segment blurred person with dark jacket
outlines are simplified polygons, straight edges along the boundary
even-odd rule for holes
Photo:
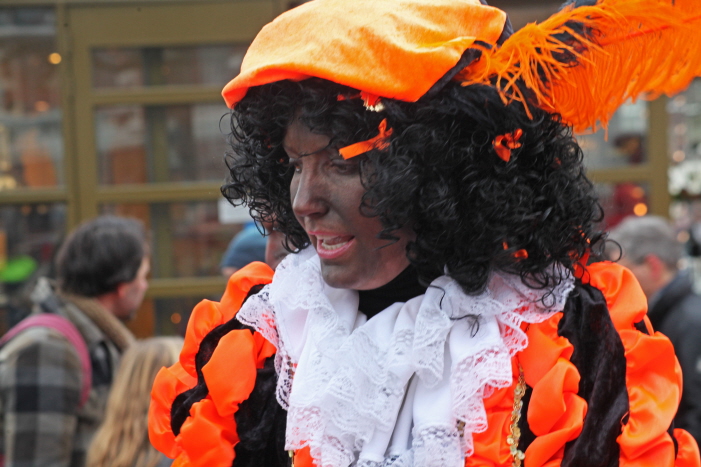
[[[173,461],[157,451],[148,441],[148,414],[151,390],[156,375],[161,368],[169,366],[176,362],[183,344],[183,339],[179,337],[155,337],[136,342],[125,352],[108,398],[104,420],[97,432],[88,451],[87,467],[168,467]]]
[[[619,263],[631,270],[638,280],[648,300],[649,307],[648,314],[654,328],[668,337],[673,344],[682,369],[683,377],[683,392],[674,427],[686,429],[701,443],[701,297],[693,292],[691,271],[677,269],[682,255],[682,246],[678,241],[672,227],[664,218],[656,216],[628,217],[612,231],[609,238],[620,245],[622,255]],[[615,251],[610,257],[616,257]]]
[[[33,309],[30,318],[50,314],[59,317],[78,333],[73,335],[84,341],[85,346],[77,345],[58,329],[43,325],[30,327],[14,335],[0,350],[0,417],[2,425],[0,448],[5,466],[82,467],[89,444],[103,417],[107,396],[122,354],[135,338],[122,322],[132,318],[142,301],[148,285],[147,280],[150,264],[146,234],[143,226],[138,220],[109,216],[103,216],[85,223],[72,232],[59,250],[56,261],[57,283],[42,277],[32,293]],[[91,386],[84,385],[89,377]]]

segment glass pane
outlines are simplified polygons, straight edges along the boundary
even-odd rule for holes
[[[142,220],[150,231],[152,243],[152,278],[174,277],[220,276],[219,264],[229,242],[242,228],[243,224],[223,224],[219,218],[217,201],[198,202],[142,204],[106,204],[102,206],[102,213],[106,213],[134,217]]]
[[[650,198],[648,183],[641,183],[625,182],[616,184],[599,183],[595,184],[595,189],[599,197],[599,201],[604,209],[604,219],[602,227],[608,230],[612,229],[626,217],[633,215],[642,216],[648,213],[649,200]]]
[[[224,179],[227,170],[223,161],[227,146],[226,139],[220,128],[220,122],[228,110],[223,104],[207,104],[156,106],[125,105],[98,107],[95,112],[96,137],[99,162],[99,179],[101,184],[116,184],[185,181],[220,181]]]
[[[681,93],[668,101],[669,126],[668,130],[669,152],[671,158],[670,181],[670,193],[678,199],[695,198],[701,196],[701,80],[696,79],[685,92]]]
[[[102,48],[93,50],[93,85],[97,88],[118,88],[157,85],[189,85],[222,86],[239,73],[241,62],[248,45],[235,44],[237,45],[218,45],[171,47],[123,48]]]
[[[20,187],[41,188],[63,185],[63,142],[61,130],[60,88],[58,66],[62,60],[56,49],[55,11],[50,8],[0,8],[0,191]]]
[[[28,295],[31,291],[33,280],[40,276],[52,276],[53,261],[56,249],[65,231],[66,209],[64,204],[26,204],[0,206],[0,331],[3,331],[20,320],[29,310]]]
[[[577,135],[577,139],[584,152],[584,161],[588,169],[603,169],[643,164],[648,161],[646,135],[648,131],[647,103],[643,101],[622,105],[609,122],[608,134],[604,129],[588,135]]]

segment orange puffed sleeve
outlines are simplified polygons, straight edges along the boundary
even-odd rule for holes
[[[512,417],[514,398],[514,390],[519,377],[519,365],[523,371],[526,384],[533,388],[527,413],[529,427],[537,437],[526,450],[524,465],[528,467],[552,467],[559,466],[563,457],[566,443],[576,438],[581,432],[587,409],[586,401],[577,395],[580,377],[577,369],[570,361],[574,349],[569,340],[557,334],[557,326],[563,315],[559,313],[542,323],[529,325],[526,330],[529,340],[529,346],[512,359],[512,372],[515,380],[511,387],[496,391],[484,401],[488,419],[488,427],[485,432],[473,434],[475,453],[465,461],[465,467],[511,467],[514,461],[507,440],[512,433]]]
[[[200,343],[205,336],[216,327],[229,321],[236,314],[253,286],[271,283],[273,272],[266,264],[259,262],[254,262],[239,270],[230,277],[224,295],[219,303],[207,300],[203,300],[194,308],[188,323],[183,348],[180,355],[180,361],[183,367],[187,372],[196,377],[195,364],[195,359]]]
[[[557,334],[557,326],[563,314],[559,313],[542,323],[530,325],[528,331],[529,345],[519,356],[526,382],[533,389],[527,414],[529,426],[537,437],[525,451],[525,467],[555,466],[559,465],[564,455],[565,444],[580,435],[587,410],[587,402],[578,395],[580,376],[578,370],[570,360],[574,349],[568,339]]]
[[[182,450],[177,443],[171,427],[171,414],[170,410],[173,400],[181,393],[195,386],[197,380],[184,371],[181,364],[177,362],[169,368],[162,368],[156,376],[151,393],[151,403],[149,409],[149,438],[153,446],[168,457],[173,458],[179,455]]]
[[[675,451],[673,440],[667,431],[673,421],[681,396],[682,381],[681,370],[675,356],[673,347],[668,338],[659,333],[648,335],[637,330],[634,324],[643,322],[647,329],[652,329],[646,318],[647,300],[637,281],[629,270],[615,263],[603,262],[587,266],[589,283],[604,294],[614,326],[619,334],[625,350],[626,364],[626,383],[629,399],[629,416],[617,440],[621,449],[619,466],[654,467],[675,465]],[[674,432],[679,446],[676,465],[699,467],[698,449],[690,436],[685,436],[682,429]]]
[[[202,339],[215,328],[231,320],[239,310],[253,286],[271,283],[273,271],[264,263],[252,263],[236,272],[230,279],[220,303],[204,300],[194,309],[187,327],[184,346],[178,362],[169,368],[164,368],[158,373],[152,390],[149,417],[149,437],[154,447],[170,458],[176,458],[173,465],[181,467],[215,466],[230,467],[234,457],[233,448],[238,441],[234,416],[240,403],[248,398],[255,384],[256,370],[262,368],[266,359],[275,353],[275,348],[261,336],[248,330],[234,330],[224,335],[202,370],[209,392],[206,397],[192,405],[189,416],[184,422],[178,435],[173,434],[171,423],[171,408],[176,397],[197,385],[195,359]],[[236,378],[232,377],[233,368],[236,372]]]

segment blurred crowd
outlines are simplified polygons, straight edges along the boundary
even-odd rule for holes
[[[27,317],[11,328],[0,341],[0,466],[39,466],[166,467],[173,461],[154,449],[148,440],[147,423],[151,387],[158,371],[176,362],[183,342],[181,337],[159,337],[137,340],[124,324],[134,317],[147,292],[150,267],[149,237],[140,221],[114,216],[101,216],[80,226],[67,236],[56,257],[55,278],[39,277],[27,300],[32,306],[23,312]],[[251,261],[266,261],[274,268],[286,254],[280,234],[267,225],[267,238],[252,223],[234,238],[222,262],[222,272],[228,276]]]

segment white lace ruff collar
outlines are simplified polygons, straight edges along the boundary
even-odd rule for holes
[[[512,385],[511,357],[527,346],[527,337],[520,324],[541,322],[563,309],[567,296],[574,286],[572,277],[562,282],[550,296],[529,288],[516,276],[494,274],[485,293],[475,296],[465,295],[457,283],[445,275],[436,279],[426,293],[403,303],[395,303],[368,321],[358,309],[358,295],[356,291],[331,288],[322,281],[319,258],[311,247],[301,253],[289,255],[278,267],[272,283],[247,301],[237,315],[240,321],[255,328],[278,349],[276,360],[278,401],[288,412],[285,449],[299,449],[309,444],[316,465],[320,467],[430,467],[459,467],[473,452],[472,433],[487,430],[487,420],[483,400],[495,390]]]

